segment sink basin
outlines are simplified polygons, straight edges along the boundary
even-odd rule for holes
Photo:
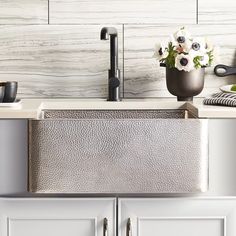
[[[66,193],[77,194],[81,193],[92,194],[139,194],[180,193],[197,193],[206,191],[208,187],[208,121],[204,119],[197,119],[188,111],[184,109],[168,110],[146,110],[138,109],[136,110],[43,110],[41,115],[42,119],[38,120],[30,120],[29,125],[29,191],[35,193]]]

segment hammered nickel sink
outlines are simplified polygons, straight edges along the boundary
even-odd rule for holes
[[[46,110],[42,111],[42,120],[30,120],[29,126],[29,191],[36,193],[65,193],[78,194],[82,193],[91,194],[135,194],[184,193],[197,193],[206,191],[208,187],[208,121],[204,119],[196,119],[186,110],[178,110]]]

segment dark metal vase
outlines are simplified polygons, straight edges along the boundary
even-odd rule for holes
[[[178,69],[174,68],[170,68],[166,67],[166,82],[168,90],[171,94],[177,96],[177,100],[180,101],[191,101],[193,100],[193,96],[200,94],[203,89],[204,85],[204,82],[205,68],[201,68],[193,70],[189,72],[183,71],[179,71]]]

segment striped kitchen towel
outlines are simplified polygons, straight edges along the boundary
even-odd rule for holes
[[[230,93],[219,92],[212,95],[210,97],[206,97],[203,102],[206,105],[218,105],[225,106],[236,107],[236,94]]]

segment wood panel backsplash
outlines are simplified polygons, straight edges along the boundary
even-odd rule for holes
[[[236,1],[234,0],[225,0],[227,1],[219,0],[197,0],[199,1],[198,6],[199,4],[199,23],[205,23],[209,24],[213,23],[220,24],[235,24],[236,22]]]
[[[0,26],[0,40],[1,44],[0,57],[0,80],[15,80],[19,81],[19,95],[23,97],[105,97],[107,93],[107,76],[108,78],[107,68],[109,68],[109,42],[99,40],[101,25],[65,25],[61,26],[55,25],[27,25],[16,26],[12,25],[10,26]],[[120,58],[123,53],[122,36],[122,25],[114,25],[118,29],[119,37]],[[120,60],[120,69],[124,68],[122,64],[123,60]]]
[[[0,24],[48,24],[48,0],[0,0]]]
[[[166,97],[170,95],[166,88],[165,75],[165,68],[159,67],[157,61],[152,58],[153,52],[153,46],[157,40],[163,41],[169,37],[170,32],[174,32],[177,28],[175,26],[139,25],[129,25],[125,27],[124,33],[125,37],[124,46],[124,71],[125,97]],[[224,63],[228,65],[235,64],[236,60],[236,46],[236,27],[233,25],[186,25],[187,29],[191,30],[193,35],[201,37],[207,36],[214,44],[219,46],[220,54],[218,60],[219,63]],[[216,91],[220,85],[236,82],[235,76],[223,78],[217,77],[213,74],[213,68],[206,68],[206,76],[205,87],[200,96],[205,96]]]
[[[120,0],[100,0],[96,1],[90,0],[50,0],[50,22],[58,24],[64,23],[68,24],[75,23],[79,24],[98,23],[106,24],[109,23],[113,24],[118,23],[124,24],[163,23],[174,23],[178,22],[185,23],[196,23],[196,0]],[[174,6],[178,6],[178,12]]]
[[[76,97],[80,98],[91,97],[106,97],[107,91],[107,71],[109,67],[109,42],[100,40],[100,30],[103,26],[112,25],[118,28],[119,34],[119,66],[122,72],[122,81],[124,89],[121,94],[127,97],[171,97],[166,88],[165,81],[165,69],[158,67],[157,62],[152,57],[155,43],[162,40],[180,27],[185,25],[194,35],[207,36],[216,44],[220,46],[220,56],[218,62],[236,66],[236,30],[235,26],[236,20],[236,0],[230,0],[226,2],[220,0],[100,0],[96,1],[85,0],[0,0],[0,80],[19,80],[19,97]],[[205,96],[218,90],[218,86],[229,83],[236,83],[236,77],[218,78],[213,75],[213,68],[208,68],[207,72],[205,88],[200,96]]]

